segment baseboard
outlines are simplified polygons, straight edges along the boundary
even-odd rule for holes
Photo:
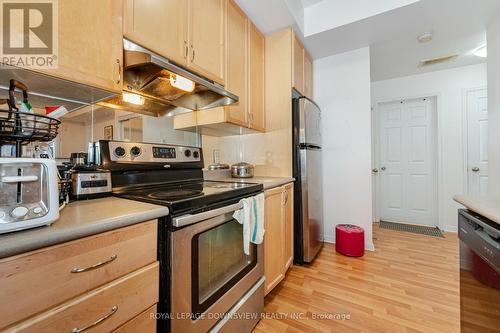
[[[323,235],[323,241],[327,243],[335,244],[335,237],[332,235]]]
[[[444,229],[445,232],[456,233],[458,233],[458,228],[457,226],[453,226],[447,225],[449,226],[445,226]]]

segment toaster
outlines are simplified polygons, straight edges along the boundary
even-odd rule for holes
[[[54,160],[37,158],[0,158],[0,233],[4,233],[36,227],[44,225],[49,225],[59,218],[59,205],[58,184],[57,167]]]

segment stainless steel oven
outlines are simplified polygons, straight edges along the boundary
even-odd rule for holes
[[[262,249],[260,245],[251,244],[249,256],[243,252],[243,226],[233,218],[234,212],[242,208],[241,204],[235,203],[226,206],[195,214],[188,214],[173,218],[172,223],[175,228],[171,233],[171,313],[173,317],[171,324],[171,333],[208,332],[250,332],[259,319],[264,307]],[[244,313],[244,319],[238,320],[241,316],[236,313]],[[256,319],[248,321],[248,315]]]

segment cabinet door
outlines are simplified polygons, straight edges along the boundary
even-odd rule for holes
[[[283,206],[283,189],[280,187],[265,192],[266,197],[265,202],[265,228],[264,251],[264,263],[265,285],[265,294],[268,294],[284,277],[284,251]]]
[[[125,0],[124,17],[124,36],[140,45],[182,65],[186,65],[188,53],[187,28],[187,0]]]
[[[294,235],[293,231],[294,223],[294,205],[293,188],[293,184],[289,184],[285,186],[285,190],[283,193],[284,210],[285,248],[285,271],[292,265],[293,261],[293,247]]]
[[[249,108],[250,128],[261,131],[265,131],[265,85],[264,81],[265,69],[265,38],[255,25],[249,22]]]
[[[248,87],[247,83],[248,79],[247,62],[248,53],[247,32],[247,19],[245,15],[233,0],[229,0],[227,5],[226,28],[226,69],[225,86],[227,90],[239,96],[239,103],[226,107],[229,122],[244,126],[248,126],[247,111],[248,106],[247,93]]]
[[[224,28],[225,0],[189,0],[189,25],[190,47],[190,55],[188,65],[193,70],[210,79],[224,85],[224,39],[225,30]]]
[[[122,2],[111,0],[66,0],[58,2],[58,18],[59,22],[58,31],[58,69],[40,70],[47,74],[111,91],[121,92],[122,88],[121,75],[121,66],[123,57],[122,46]]]
[[[304,95],[309,98],[313,99],[313,66],[312,59],[308,53],[304,49]]]
[[[304,49],[301,43],[298,38],[294,35],[292,35],[292,51],[293,59],[292,64],[293,82],[293,86],[299,93],[304,94]]]

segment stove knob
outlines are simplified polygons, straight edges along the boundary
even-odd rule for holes
[[[117,157],[121,157],[125,156],[126,151],[125,150],[123,147],[118,147],[116,148],[115,148],[114,152]]]
[[[199,158],[199,152],[198,151],[194,151],[193,153],[193,157],[195,158]]]
[[[136,146],[135,146],[131,148],[130,153],[133,157],[136,157],[140,155],[141,153],[141,148],[140,148]]]
[[[187,149],[184,153],[186,157],[190,157],[191,155],[191,150]]]
[[[14,208],[11,213],[11,214],[14,218],[18,218],[18,219],[22,218],[27,215],[28,211],[29,210],[25,207],[21,206]]]

